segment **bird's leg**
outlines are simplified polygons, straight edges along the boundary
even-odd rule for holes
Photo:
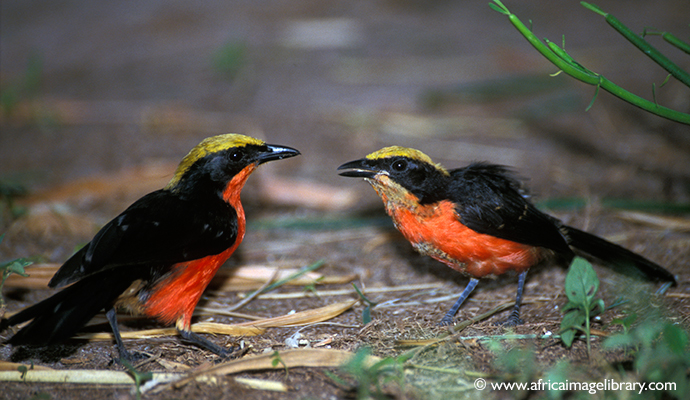
[[[182,338],[196,345],[214,353],[224,358],[228,356],[234,352],[234,348],[227,349],[220,346],[200,336],[188,329],[181,329],[179,326],[177,329]]]
[[[142,353],[135,352],[134,354],[128,352],[124,345],[118,326],[117,321],[116,312],[115,308],[111,308],[105,313],[111,327],[117,345],[120,358],[125,360],[131,364],[132,364],[139,360],[147,358],[148,356]]]
[[[512,311],[507,320],[502,323],[503,326],[510,327],[522,324],[524,322],[519,318],[520,312],[520,308],[523,296],[524,285],[527,271],[521,272],[518,277],[518,285],[516,298],[515,305]]]
[[[451,325],[454,317],[460,307],[464,302],[469,295],[474,289],[478,283],[478,279],[471,278],[468,284],[458,299],[448,312],[445,315],[439,323],[440,326],[446,326]]]

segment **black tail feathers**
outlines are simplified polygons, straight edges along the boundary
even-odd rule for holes
[[[112,305],[116,298],[126,290],[133,280],[121,271],[109,270],[83,279],[48,298],[2,321],[0,325],[0,331],[10,326],[31,320],[31,322],[14,335],[8,342],[17,345],[46,345],[61,342],[71,337],[101,310]]]
[[[653,262],[637,254],[611,242],[586,232],[570,227],[566,227],[568,240],[571,246],[584,253],[602,261],[618,272],[625,275],[657,282],[662,281],[676,283],[674,275],[664,268]]]

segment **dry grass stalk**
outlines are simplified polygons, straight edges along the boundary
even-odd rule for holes
[[[0,371],[0,381],[29,382],[58,383],[85,384],[100,385],[133,385],[134,381],[131,375],[123,371],[97,370],[90,369],[86,370],[40,370],[36,369],[26,371],[22,377],[22,372],[16,370],[12,371]],[[183,375],[176,373],[153,373],[153,381],[161,382],[168,382],[179,379]]]
[[[288,392],[288,387],[284,383],[277,381],[260,379],[250,378],[235,377],[235,381],[248,387],[255,390],[275,391],[280,392]]]
[[[224,324],[207,322],[194,323],[191,328],[193,332],[198,333],[239,336],[253,336],[263,334],[266,328],[279,327],[300,326],[329,320],[341,314],[356,304],[359,300],[350,300],[318,308],[282,316],[237,324]],[[122,339],[143,339],[168,336],[174,336],[178,334],[176,328],[162,328],[145,330],[121,332]],[[112,333],[106,332],[98,333],[85,333],[74,336],[75,338],[92,341],[109,341],[114,339]]]
[[[676,217],[656,215],[637,211],[619,211],[617,214],[621,219],[647,225],[666,230],[670,230],[680,232],[690,232],[690,219],[681,217]]]
[[[173,387],[178,388],[204,375],[227,375],[250,371],[292,368],[299,367],[337,367],[347,362],[355,354],[344,350],[310,349],[304,348],[272,353],[266,353],[255,356],[250,356],[216,365],[200,370],[196,371],[179,381],[171,383]],[[372,364],[381,360],[378,357],[370,356],[367,362]],[[156,392],[166,388],[169,385],[165,387],[156,388]],[[274,362],[278,358],[280,362]]]
[[[280,299],[287,299],[311,297],[344,296],[342,295],[357,295],[356,291],[351,288],[346,289],[332,290],[326,290],[311,292],[307,292],[303,291],[290,293],[268,293],[258,296],[259,299],[271,299],[275,300]],[[395,292],[398,291],[415,291],[439,288],[444,285],[441,283],[432,283],[428,284],[406,285],[399,286],[366,288],[363,292],[366,294]],[[238,295],[241,297],[244,295],[240,294]]]
[[[198,323],[191,326],[192,331],[197,333],[218,334],[236,336],[255,336],[264,333],[265,329],[252,326],[243,326],[213,323]],[[121,332],[122,339],[145,339],[158,337],[173,336],[178,335],[178,331],[174,328],[161,328],[157,329],[150,329],[146,330]],[[98,333],[85,333],[74,336],[73,338],[91,341],[110,341],[114,339],[112,333],[106,332],[100,332]]]
[[[53,369],[48,367],[37,365],[32,366],[20,363],[16,363],[7,361],[0,361],[0,371],[17,371],[22,366],[28,369],[39,370],[51,370]]]
[[[396,341],[396,345],[408,347],[421,346],[424,348],[431,346],[444,341],[450,341],[455,340],[464,329],[473,324],[488,318],[497,313],[514,306],[515,302],[511,301],[500,305],[497,307],[485,313],[476,316],[472,318],[458,323],[453,326],[445,333],[436,338],[426,339],[402,339]]]
[[[272,318],[256,321],[251,321],[239,324],[236,326],[248,326],[260,328],[282,327],[299,326],[312,324],[329,320],[341,314],[355,305],[360,300],[349,300],[318,308]]]
[[[248,265],[233,269],[223,269],[219,270],[210,286],[216,291],[243,291],[255,289],[261,287],[265,282],[269,281],[278,268],[273,266]],[[5,287],[36,289],[46,289],[49,281],[61,265],[54,263],[35,264],[27,268],[28,277],[22,277],[18,275],[10,275],[5,283]],[[356,275],[336,276],[327,276],[314,272],[305,274],[286,283],[286,285],[301,286],[311,284],[317,281],[321,284],[340,284],[349,282],[356,279]],[[282,279],[298,271],[298,268],[281,268],[275,279]]]

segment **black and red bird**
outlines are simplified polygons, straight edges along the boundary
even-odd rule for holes
[[[641,256],[596,236],[569,226],[538,210],[523,194],[521,184],[506,167],[482,162],[475,162],[466,167],[448,171],[418,150],[396,146],[391,146],[372,153],[364,158],[343,164],[338,168],[343,176],[363,178],[370,183],[382,200],[396,227],[418,252],[429,256],[470,277],[470,282],[456,302],[440,321],[443,326],[451,324],[456,312],[478,283],[479,278],[498,276],[512,270],[518,273],[518,286],[515,306],[505,325],[515,325],[522,323],[519,314],[525,279],[528,269],[554,253],[569,261],[575,256],[575,250],[652,281],[675,282],[675,277],[665,269]]]
[[[165,324],[174,324],[183,338],[224,357],[232,352],[190,331],[192,314],[203,292],[219,268],[232,254],[244,238],[245,230],[245,215],[240,199],[240,193],[248,177],[261,163],[297,156],[299,152],[293,148],[267,144],[260,140],[239,134],[224,134],[205,139],[185,156],[167,186],[144,196],[103,227],[90,242],[68,259],[51,279],[48,286],[54,288],[67,287],[54,295],[2,321],[1,329],[31,320],[8,341],[13,344],[48,345],[68,339],[98,313],[104,310],[113,331],[121,358],[131,359],[119,334],[115,309],[123,309],[135,314],[153,318]]]

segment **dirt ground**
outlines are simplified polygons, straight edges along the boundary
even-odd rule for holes
[[[468,281],[435,261],[418,256],[393,227],[374,192],[363,182],[337,176],[336,167],[385,146],[396,144],[420,149],[450,169],[480,159],[513,166],[528,182],[535,201],[565,223],[601,235],[663,265],[678,276],[678,285],[650,304],[687,329],[690,316],[690,128],[648,114],[602,91],[586,112],[596,89],[560,74],[523,39],[505,17],[489,8],[486,1],[237,1],[74,2],[0,2],[0,76],[3,91],[0,142],[0,183],[6,188],[22,188],[12,207],[2,202],[0,260],[28,257],[40,264],[63,262],[104,224],[139,197],[166,184],[179,160],[204,137],[227,132],[242,133],[299,149],[301,157],[265,165],[250,179],[242,195],[249,225],[245,240],[224,268],[229,276],[242,265],[302,267],[323,259],[319,274],[325,277],[355,277],[348,282],[315,285],[318,295],[258,297],[237,311],[266,319],[357,298],[350,283],[355,283],[377,306],[372,311],[372,323],[363,324],[364,302],[320,325],[269,328],[259,336],[216,335],[214,343],[245,346],[243,357],[290,349],[287,340],[299,331],[303,340],[298,346],[353,351],[369,346],[376,357],[398,356],[408,349],[403,341],[431,339],[448,331],[435,325]],[[662,86],[667,74],[610,28],[602,18],[573,2],[538,1],[504,3],[540,36],[562,44],[577,61],[631,91],[651,100],[653,83],[658,103],[690,113],[690,91],[674,78]],[[383,390],[390,398],[544,397],[544,392],[478,391],[471,386],[478,375],[490,380],[502,372],[493,344],[473,338],[511,333],[493,324],[508,316],[507,310],[465,328],[460,339],[430,348],[414,361],[422,367],[405,369],[405,384],[388,383]],[[146,394],[144,398],[336,399],[356,397],[353,380],[337,368],[293,368],[244,372]],[[522,317],[525,321],[514,333],[540,335],[559,332],[566,267],[546,263],[529,271]],[[0,359],[59,369],[121,370],[112,342],[72,342],[46,349],[22,349],[0,344]],[[508,348],[524,349],[533,355],[535,368],[544,370],[564,359],[596,375],[631,362],[626,353],[603,351],[597,338],[590,357],[582,340],[569,349],[554,339],[506,341]],[[687,0],[596,2],[638,33],[648,26],[688,39]],[[128,340],[127,347],[153,356],[137,368],[146,372],[206,367],[222,360],[174,337]],[[2,398],[134,399],[131,385],[2,382]],[[461,322],[515,298],[515,276],[481,282],[456,317]],[[596,264],[606,305],[626,294],[644,304],[656,286],[638,287]],[[50,290],[9,287],[3,291],[10,313],[50,295]],[[199,306],[218,309],[234,304],[253,289],[221,290],[210,289]],[[287,384],[287,393],[253,389],[235,378],[271,380]],[[686,70],[690,70],[690,58],[663,43],[659,36],[648,39]],[[609,323],[625,314],[618,307],[603,314],[594,327],[609,334],[619,329]],[[238,317],[203,314],[197,320],[233,324],[247,321]],[[151,321],[131,320],[122,323],[125,331],[160,327]],[[311,293],[303,286],[283,286],[267,294]],[[342,374],[347,384],[333,380],[331,373]],[[108,332],[104,318],[94,329]]]

